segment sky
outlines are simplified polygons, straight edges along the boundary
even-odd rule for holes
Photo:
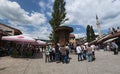
[[[52,17],[51,14],[53,11],[52,7],[53,7],[54,0],[0,0],[0,23],[2,23],[13,27],[18,29],[22,31],[22,33],[29,36],[33,38],[47,39],[47,40],[49,39],[49,35],[51,32],[51,27],[49,23],[49,21]],[[66,18],[69,18],[69,20],[65,22],[65,25],[68,26],[73,27],[74,31],[71,33],[75,34],[75,36],[76,38],[83,37],[86,35],[86,26],[89,25],[93,26],[93,28],[96,34],[98,33],[96,23],[96,15],[98,16],[101,28],[101,30],[102,34],[106,34],[108,32],[108,28],[112,28],[112,27],[116,28],[119,26],[120,22],[120,0],[65,0],[66,4],[65,9],[66,7],[66,14],[67,12]]]

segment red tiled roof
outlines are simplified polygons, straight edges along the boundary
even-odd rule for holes
[[[74,38],[75,37],[74,34],[71,34],[68,36]]]

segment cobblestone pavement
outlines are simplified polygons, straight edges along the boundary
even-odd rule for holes
[[[56,62],[49,63],[45,63],[44,58],[45,57],[41,58],[32,59],[22,58],[12,58],[8,56],[4,57],[0,57],[0,74],[120,74],[120,54],[116,55],[113,55],[113,52],[105,51],[96,51],[96,60],[92,62],[88,62],[86,59],[86,61],[78,62],[77,59],[77,55],[72,55],[71,53],[70,57],[73,59],[71,59],[69,64],[55,63]]]

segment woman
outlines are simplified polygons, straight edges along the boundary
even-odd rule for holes
[[[49,53],[50,55],[49,50],[48,46],[46,46],[45,53],[45,62],[49,62]]]

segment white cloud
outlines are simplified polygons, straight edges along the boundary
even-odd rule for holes
[[[32,13],[31,16],[30,18],[29,16],[29,22],[32,24],[38,25],[43,24],[46,22],[46,16],[45,18],[44,14],[39,13],[35,12],[36,13]],[[27,19],[28,19],[28,18],[27,17]]]
[[[21,8],[21,6],[16,2],[8,0],[0,0],[0,19],[4,20],[8,20],[8,23],[10,23],[10,25],[15,27],[21,30],[24,34],[28,34],[33,37],[41,35],[40,36],[45,39],[45,38],[49,39],[45,36],[48,36],[49,35],[49,31],[46,31],[45,28],[49,28],[49,26],[42,27],[42,25],[46,25],[47,17],[46,19],[45,14],[41,13],[35,12],[30,13]],[[26,26],[34,26],[32,27],[36,29],[32,32],[30,32],[28,31],[29,27],[27,28],[23,27]]]
[[[34,38],[38,38],[39,37],[41,39],[45,39],[49,40],[49,37],[50,31],[48,31],[48,27],[44,27],[42,28],[37,30],[33,32],[31,36]]]
[[[16,24],[27,25],[33,24],[31,25],[35,24],[33,25],[38,25],[43,24],[46,20],[46,18],[44,14],[35,12],[32,13],[26,12],[24,9],[23,10],[17,2],[12,2],[8,0],[0,0],[0,15],[1,17],[0,18],[8,19],[10,23]]]
[[[40,0],[39,4],[40,8],[43,8],[41,10],[44,14],[45,12],[47,16],[51,17],[51,12],[52,14],[53,8],[52,10],[53,6],[54,0],[50,1],[52,0],[43,1],[45,0]]]
[[[38,38],[39,37],[41,39],[45,39],[49,40],[49,34],[51,33],[50,29],[51,30],[49,26],[47,25],[45,26],[36,26],[31,28],[33,29],[29,28],[27,28],[23,26],[19,26],[20,27],[19,28],[23,33],[24,34],[29,36],[33,38]],[[17,25],[15,25],[13,26],[17,28],[18,26]],[[30,30],[31,29],[31,32]]]
[[[81,25],[85,27],[89,24],[90,25],[92,25],[95,30],[97,29],[96,22],[96,14],[98,15],[100,23],[101,23],[101,29],[104,30],[105,30],[111,27],[115,27],[119,26],[120,21],[120,8],[119,10],[120,4],[120,0],[65,0],[66,2],[66,6],[67,18],[69,18],[69,20],[65,23],[76,25]],[[52,7],[54,0],[47,0],[47,2],[43,0],[40,0],[39,5],[45,13],[41,13],[35,12],[30,13],[21,8],[21,6],[16,2],[8,0],[0,0],[0,19],[7,19],[9,23],[13,26],[17,27],[18,29],[22,30],[23,33],[28,34],[30,33],[32,35],[29,35],[35,37],[39,36],[45,38],[47,38],[50,32],[50,31],[47,30],[51,27],[49,26],[48,26],[47,17],[46,19],[45,15],[51,16],[52,8]],[[34,31],[33,32],[29,32],[28,29],[23,27],[27,25],[28,26],[32,26],[34,27]],[[85,36],[85,34],[83,33],[81,34],[79,34],[79,37],[81,36]],[[78,34],[74,34],[77,35],[78,38],[78,35]],[[19,27],[17,26],[20,25]],[[43,26],[44,24],[44,28]],[[47,26],[45,26],[46,24]]]
[[[79,26],[78,28],[76,28],[77,31],[81,31],[80,30]]]
[[[79,34],[74,34],[76,39],[83,37],[87,36],[86,35],[85,33],[77,33]]]
[[[39,4],[42,8],[43,7],[46,5],[43,1],[40,1]]]
[[[120,20],[119,22],[120,16],[120,8],[119,10],[120,4],[120,0],[114,0],[116,1],[110,0],[66,0],[66,6],[67,16],[70,20],[66,23],[71,24],[78,24],[83,26],[86,27],[86,25],[93,25],[94,28],[97,29],[96,22],[96,14],[98,15],[100,23],[101,23],[101,29],[104,30],[110,28],[108,27],[112,27],[119,26]]]
[[[46,9],[46,3],[42,0],[39,2],[39,5],[42,9],[44,12]]]

